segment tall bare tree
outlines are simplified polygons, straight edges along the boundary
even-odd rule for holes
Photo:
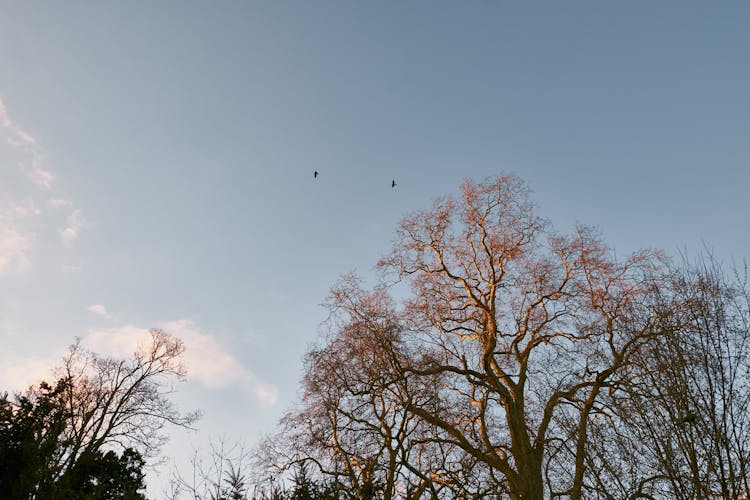
[[[663,312],[652,297],[659,290],[660,255],[641,251],[620,262],[591,229],[580,228],[571,236],[560,235],[534,213],[525,184],[510,175],[478,184],[468,181],[463,184],[461,198],[439,198],[431,209],[413,214],[402,221],[392,253],[380,262],[380,267],[409,282],[413,296],[405,302],[403,316],[419,356],[401,366],[405,373],[422,377],[440,376],[447,381],[440,389],[441,403],[432,410],[407,403],[407,409],[447,436],[448,441],[490,468],[498,491],[506,491],[511,498],[540,499],[547,495],[581,498],[586,470],[586,444],[589,438],[589,427],[604,389],[627,375],[633,355],[659,333]]]
[[[412,293],[396,306],[386,285],[364,292],[351,285],[351,278],[333,288],[333,308],[346,313],[323,347],[312,350],[307,357],[304,397],[300,407],[290,412],[283,425],[296,431],[296,440],[318,450],[301,456],[328,457],[318,466],[347,478],[358,492],[377,469],[388,496],[417,477],[432,490],[416,488],[418,495],[456,497],[473,496],[524,499],[551,497],[583,498],[593,465],[589,440],[614,413],[606,408],[615,388],[631,380],[637,355],[669,326],[673,312],[659,298],[666,276],[664,260],[657,252],[642,251],[619,260],[591,228],[579,227],[572,235],[557,234],[548,222],[535,215],[525,184],[517,177],[507,176],[478,183],[464,182],[460,197],[439,197],[430,209],[416,212],[402,220],[391,252],[378,263],[387,280],[409,284]],[[411,478],[388,479],[402,473],[387,468],[391,457]],[[456,487],[467,480],[477,486],[468,491]]]

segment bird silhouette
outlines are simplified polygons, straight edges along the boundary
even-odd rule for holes
[[[392,180],[392,184],[391,187],[393,188],[397,185],[395,181],[396,180]]]
[[[318,171],[314,171],[314,178],[317,178],[318,174],[319,175]]]

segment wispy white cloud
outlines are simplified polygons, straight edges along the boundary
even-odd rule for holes
[[[231,348],[212,334],[200,331],[191,320],[176,320],[157,325],[166,332],[180,339],[185,345],[182,361],[188,370],[187,379],[211,390],[238,388],[264,408],[270,408],[278,402],[278,391],[273,385],[261,379],[232,352]],[[25,356],[14,353],[0,351],[0,388],[17,392],[43,380],[53,381],[55,367],[59,366],[65,351],[60,351],[57,356],[42,357],[37,355]],[[81,340],[82,346],[106,356],[127,357],[149,345],[152,340],[149,329],[131,325],[89,330]],[[111,315],[102,304],[95,304],[87,308],[90,312],[107,317]],[[0,331],[5,337],[10,333]]]
[[[88,311],[107,319],[113,319],[113,316],[109,313],[104,305],[100,304],[94,304],[87,307]]]
[[[131,325],[125,325],[112,328],[89,330],[88,334],[82,339],[82,344],[86,347],[103,355],[123,357],[132,354],[151,341],[151,337],[147,328],[142,328]]]
[[[46,201],[46,206],[55,210],[68,210],[69,212],[65,221],[65,227],[59,230],[59,232],[63,246],[69,249],[72,247],[74,241],[79,237],[81,230],[87,227],[88,221],[84,218],[80,209],[74,208],[74,204],[71,200],[55,198],[51,198]]]
[[[11,167],[3,173],[4,179],[0,186],[0,273],[21,273],[31,267],[36,241],[46,240],[47,235],[57,230],[63,247],[69,250],[87,225],[82,211],[72,200],[53,192],[54,174],[44,168],[45,156],[38,139],[13,120],[4,102],[0,98],[0,164]],[[60,223],[58,210],[65,214],[64,222]],[[22,197],[35,200],[36,204],[26,201]]]
[[[0,124],[8,132],[7,142],[13,146],[18,146],[27,145],[36,146],[37,140],[32,135],[22,129],[11,120],[8,114],[8,110],[2,100],[0,98]]]
[[[15,272],[22,273],[30,267],[30,255],[33,250],[35,235],[23,222],[24,219],[38,215],[39,211],[35,207],[32,202],[27,200],[21,203],[7,201],[0,204],[0,274]]]
[[[274,386],[262,380],[231,353],[230,348],[224,345],[213,335],[199,331],[192,321],[186,320],[176,320],[159,325],[164,331],[182,340],[186,348],[182,358],[188,370],[188,379],[196,381],[208,389],[221,389],[233,386],[240,386],[264,408],[272,407],[278,400],[278,391]],[[127,355],[151,340],[148,329],[127,325],[122,327],[100,330],[93,330],[82,340],[85,346],[97,351],[117,355]]]
[[[30,261],[29,257],[33,244],[33,234],[25,233],[14,227],[3,227],[0,223],[0,274],[11,272],[25,272],[30,266]]]
[[[18,163],[20,169],[32,183],[41,188],[50,190],[55,177],[51,172],[42,168],[44,157],[39,147],[37,139],[23,129],[10,118],[5,105],[0,99],[0,126],[4,129],[5,142],[12,148],[26,153]]]
[[[23,358],[25,357],[4,355],[0,364],[0,386],[3,390],[21,392],[31,386],[45,380],[50,381],[54,380],[53,367],[59,364],[59,359],[38,357],[38,356]]]
[[[50,172],[42,168],[41,165],[43,157],[35,152],[32,155],[30,160],[19,162],[19,166],[29,180],[37,186],[48,190],[51,189],[55,176]]]
[[[278,399],[278,392],[275,387],[256,376],[250,369],[246,367],[215,337],[209,334],[199,332],[190,320],[180,320],[162,324],[164,330],[182,339],[186,345],[185,359],[189,369],[193,370],[194,377],[209,388],[221,388],[233,385],[241,385],[255,397],[263,407],[272,407]]]
[[[7,219],[17,219],[39,215],[41,212],[36,206],[32,200],[27,199],[19,202],[9,201],[0,202],[0,217],[4,217]]]
[[[54,198],[47,199],[47,206],[54,209],[73,209],[73,204],[71,200]]]
[[[87,222],[84,218],[80,209],[75,209],[66,217],[66,227],[60,231],[63,245],[66,248],[71,248],[73,243],[79,236],[81,230],[85,227]]]

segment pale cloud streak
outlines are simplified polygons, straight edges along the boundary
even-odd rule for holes
[[[72,248],[72,244],[79,236],[81,230],[85,227],[87,222],[83,217],[80,209],[75,209],[66,217],[66,227],[60,231],[63,246],[68,249]]]
[[[113,319],[113,316],[109,313],[104,305],[100,304],[94,304],[87,307],[87,310],[92,313],[102,317],[106,319]]]
[[[50,382],[54,381],[53,367],[59,365],[60,360],[56,358],[45,358],[36,356],[26,358],[6,355],[0,364],[0,386],[4,390],[21,392],[33,385],[37,384],[43,380]]]
[[[7,109],[0,98],[0,124],[5,128],[9,135],[6,141],[13,146],[19,146],[23,144],[36,145],[37,142],[35,138],[23,130],[11,120],[7,112]]]
[[[26,162],[19,162],[19,166],[29,180],[39,187],[49,190],[52,186],[55,176],[50,172],[41,168],[42,157],[34,152],[32,155],[31,160]]]
[[[51,198],[47,200],[47,206],[54,209],[72,209],[73,205],[72,201],[64,199]]]
[[[0,222],[0,274],[12,272],[21,273],[25,272],[30,266],[30,262],[29,255],[33,246],[33,234],[26,233],[13,226],[5,226]]]
[[[28,200],[22,203],[12,202],[0,203],[0,274],[13,273],[22,273],[30,267],[30,255],[33,250],[35,235],[31,230],[27,229],[24,220],[39,214],[32,202]]]
[[[0,217],[5,217],[9,219],[17,219],[39,215],[41,212],[36,206],[32,200],[27,199],[20,202],[10,202],[8,201],[0,203]]]
[[[177,320],[163,323],[159,325],[163,331],[180,339],[186,347],[181,360],[187,371],[187,380],[196,382],[210,391],[231,388],[238,388],[254,400],[263,408],[272,408],[278,402],[278,391],[273,385],[259,378],[236,357],[227,346],[213,335],[199,330],[191,320]],[[43,380],[54,381],[55,367],[60,366],[63,353],[56,357],[22,356],[10,353],[0,353],[0,387],[13,391],[21,391]],[[118,358],[131,356],[138,351],[148,347],[152,339],[149,329],[130,325],[125,325],[112,328],[90,330],[81,340],[82,346],[101,355]],[[96,304],[87,309],[96,314],[108,314],[104,306]]]
[[[184,342],[186,349],[182,359],[188,371],[188,380],[193,380],[208,389],[216,390],[232,387],[240,387],[256,400],[261,407],[271,408],[278,401],[278,391],[274,386],[262,380],[233,355],[229,349],[213,335],[198,330],[194,323],[188,320],[177,320],[158,325],[167,333],[175,336]],[[116,356],[126,356],[136,351],[140,346],[147,345],[151,338],[148,329],[128,325],[119,327],[101,330],[91,330],[87,336],[82,339],[83,345],[95,351]]]
[[[43,188],[47,190],[51,189],[55,176],[50,172],[42,168],[44,157],[39,147],[37,139],[24,130],[11,119],[7,111],[5,104],[0,99],[0,125],[3,128],[6,142],[12,148],[26,154],[23,159],[18,162],[18,166],[28,179],[38,187]]]
[[[55,175],[43,167],[45,156],[38,139],[24,129],[12,119],[4,102],[0,98],[0,166],[5,166],[0,181],[0,274],[23,273],[31,267],[36,242],[45,240],[46,235],[55,231],[54,226],[60,224],[57,230],[62,246],[69,250],[88,224],[81,209],[76,207],[73,201],[60,196],[52,196]],[[64,223],[59,220],[60,215],[53,213],[61,211],[64,215]]]

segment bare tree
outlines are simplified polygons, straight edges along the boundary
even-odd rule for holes
[[[404,373],[417,377],[439,377],[446,381],[440,388],[440,402],[430,409],[407,402],[406,409],[443,434],[446,440],[489,468],[496,490],[518,499],[542,499],[547,494],[581,499],[586,469],[586,444],[589,438],[589,421],[595,417],[603,390],[627,376],[632,357],[660,331],[661,316],[669,312],[658,309],[651,296],[658,290],[661,262],[658,253],[639,252],[620,262],[590,229],[580,228],[571,236],[561,236],[534,213],[525,185],[516,177],[503,177],[480,184],[464,182],[461,199],[439,198],[430,210],[418,212],[402,220],[392,253],[381,261],[379,266],[411,284],[412,297],[404,303],[403,317],[408,327],[409,341],[421,355],[401,367]]]
[[[344,495],[356,498],[417,498],[421,496],[435,496],[449,484],[440,480],[449,452],[446,446],[441,454],[437,454],[419,419],[407,409],[407,401],[419,406],[429,405],[435,397],[437,377],[421,380],[398,371],[398,358],[405,356],[408,347],[400,342],[401,327],[392,302],[383,288],[364,292],[355,276],[346,276],[334,287],[328,302],[332,314],[328,323],[329,333],[323,344],[310,350],[305,359],[304,395],[300,404],[283,418],[281,433],[270,438],[266,444],[269,462],[284,470],[296,463],[312,464],[316,472],[335,481]]]
[[[313,459],[320,471],[346,482],[359,498],[365,498],[365,486],[377,483],[382,497],[405,496],[397,485],[408,485],[410,493],[434,497],[540,499],[546,496],[580,499],[592,492],[592,470],[602,459],[590,445],[591,436],[612,436],[617,414],[610,406],[619,389],[637,376],[635,362],[642,351],[672,325],[673,310],[661,298],[667,269],[660,253],[644,251],[619,260],[591,228],[580,227],[571,235],[561,235],[535,213],[525,185],[517,177],[507,176],[480,183],[464,182],[460,198],[440,197],[430,209],[414,213],[401,221],[392,251],[378,263],[386,278],[410,285],[412,295],[396,304],[386,284],[364,292],[350,276],[334,287],[330,304],[340,320],[322,346],[307,354],[303,401],[282,421],[291,451],[284,462]]]
[[[170,490],[166,496],[173,500],[184,498],[207,500],[243,500],[247,498],[250,487],[249,481],[250,473],[248,468],[251,460],[251,454],[242,443],[238,442],[229,445],[224,438],[210,442],[210,450],[206,455],[194,449],[190,462],[191,468],[189,476],[175,469],[170,480]]]
[[[101,355],[85,349],[78,341],[73,345],[56,372],[57,380],[54,385],[42,382],[12,399],[5,395],[0,398],[0,454],[7,466],[0,480],[4,486],[3,494],[26,498],[77,498],[82,495],[88,498],[144,498],[139,491],[144,488],[142,468],[146,465],[146,459],[155,457],[165,439],[163,430],[166,425],[189,426],[198,417],[197,413],[182,414],[170,400],[174,382],[182,378],[186,372],[178,360],[184,349],[180,340],[153,329],[148,343],[140,346],[130,357],[120,358]]]
[[[672,325],[667,334],[656,339],[637,356],[634,376],[621,389],[621,395],[612,405],[620,419],[620,433],[629,438],[623,441],[630,454],[637,452],[639,457],[639,484],[643,484],[642,491],[677,499],[746,498],[750,490],[750,301],[744,272],[729,273],[709,254],[692,263],[686,261],[672,272],[667,294],[662,299],[674,309]],[[618,475],[611,473],[599,478],[601,485],[614,491],[612,478]],[[601,455],[605,443],[597,443]]]
[[[67,381],[64,401],[67,418],[64,442],[67,443],[59,464],[59,475],[64,474],[74,466],[81,457],[103,448],[133,448],[146,458],[155,457],[166,439],[162,431],[166,425],[188,427],[199,418],[198,412],[184,414],[176,408],[170,397],[174,390],[174,382],[185,378],[185,369],[179,359],[185,348],[180,340],[159,330],[151,330],[150,342],[141,346],[128,358],[106,357],[86,349],[78,341],[73,345],[57,372],[59,378]]]

